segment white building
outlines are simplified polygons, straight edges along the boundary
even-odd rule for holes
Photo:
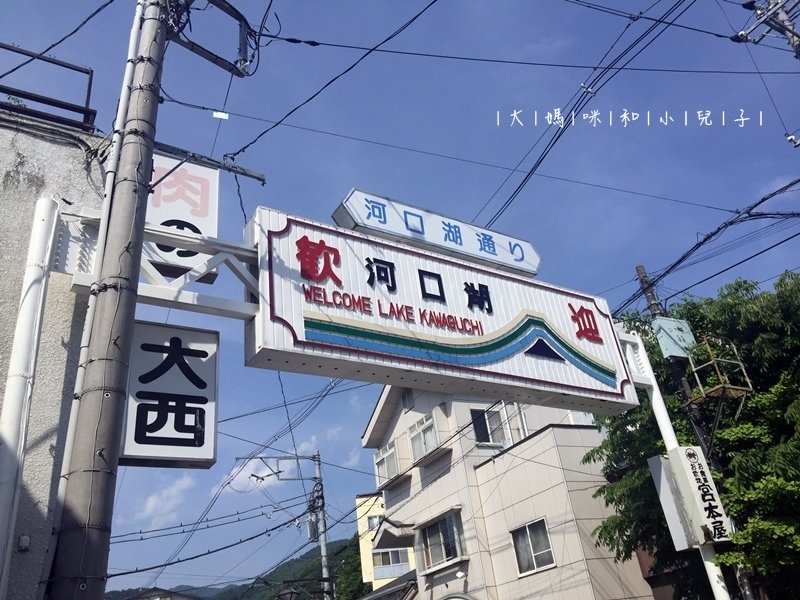
[[[386,386],[362,436],[362,446],[375,449],[375,467],[378,491],[382,492],[386,513],[374,536],[364,536],[378,550],[386,548],[409,548],[416,556],[416,586],[387,586],[385,596],[378,590],[368,597],[410,597],[417,595],[433,600],[437,598],[503,600],[530,598],[589,599],[653,598],[652,593],[635,562],[615,563],[612,553],[597,547],[591,533],[611,512],[602,501],[592,495],[605,481],[597,464],[581,464],[585,453],[600,442],[601,436],[588,414],[421,391]]]

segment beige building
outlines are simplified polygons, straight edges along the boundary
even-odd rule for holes
[[[378,493],[366,515],[382,502],[385,515],[378,521],[372,551],[405,547],[416,558],[416,585],[387,586],[385,596],[378,589],[368,598],[409,598],[419,595],[428,599],[516,600],[525,598],[592,599],[653,598],[652,593],[635,563],[617,563],[608,551],[596,547],[591,531],[612,512],[592,493],[605,482],[598,465],[581,463],[583,456],[602,439],[588,414],[567,411],[386,386],[362,436],[362,446],[375,449],[375,467]]]
[[[374,591],[416,568],[414,553],[407,547],[377,549],[373,547],[373,541],[385,516],[385,507],[382,493],[375,492],[370,494],[361,494],[356,496],[357,529],[359,536],[360,556],[362,568],[362,580],[366,583],[371,583]]]

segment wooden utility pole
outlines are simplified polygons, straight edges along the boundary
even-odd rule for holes
[[[149,196],[161,74],[166,41],[167,0],[149,0],[145,3],[127,117],[123,126],[119,167],[112,195],[103,265],[99,280],[93,284],[91,293],[97,297],[74,444],[61,523],[49,590],[51,598],[102,600],[106,581],[112,514],[124,413],[146,209]]]

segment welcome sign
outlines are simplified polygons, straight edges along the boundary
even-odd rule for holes
[[[432,390],[563,407],[600,414],[615,414],[638,405],[605,300],[426,251],[291,216],[260,207],[248,229],[249,241],[258,246],[260,267],[260,311],[247,330],[247,365],[353,379]]]

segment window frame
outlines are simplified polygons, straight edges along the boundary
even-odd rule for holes
[[[372,531],[378,528],[380,525],[383,515],[367,515],[367,530]],[[372,520],[376,520],[374,526],[371,525]]]
[[[413,464],[416,463],[437,448],[439,444],[435,418],[432,412],[429,412],[414,423],[408,430],[409,442]],[[418,457],[414,450],[414,438],[418,436],[422,439],[423,452]],[[425,448],[425,434],[428,430],[432,431],[433,442],[431,448]]]
[[[471,421],[477,444],[483,446],[491,446],[506,447],[509,443],[509,436],[506,430],[507,423],[504,419],[503,413],[499,410],[489,409],[470,409]],[[487,441],[483,441],[479,439],[479,432],[475,425],[476,419],[482,417],[482,422],[486,427]],[[499,419],[499,427],[492,427],[489,420],[491,412],[493,417],[495,414]],[[492,434],[494,432],[500,432],[502,439],[496,441]]]
[[[379,487],[385,483],[395,478],[399,473],[399,464],[394,439],[384,446],[376,451],[373,458],[376,478]],[[389,475],[389,469],[386,469],[385,474],[380,473],[379,463],[383,462],[387,466],[390,459],[394,465],[394,474]]]
[[[374,550],[372,551],[373,569],[377,566],[391,566],[409,564],[409,554],[407,548],[390,548],[392,549]],[[377,565],[375,563],[375,555],[387,554],[389,557],[389,561],[387,564]],[[397,553],[397,562],[392,562],[392,553]],[[405,561],[400,555],[401,552],[405,554]]]
[[[518,577],[522,577],[554,568],[558,566],[556,562],[551,539],[547,522],[545,517],[541,517],[516,528],[512,529],[509,533],[511,537],[511,546],[515,556],[515,560],[518,570]],[[525,531],[528,551],[530,552],[530,559],[534,568],[530,570],[522,571],[516,544],[514,538],[514,533],[523,530]],[[548,544],[547,549],[534,552],[533,543],[530,531],[531,527],[540,523],[542,524]],[[551,555],[552,562],[538,567],[536,557],[548,553]]]
[[[464,546],[463,525],[460,514],[460,510],[455,509],[447,512],[434,519],[423,524],[416,528],[414,546],[417,568],[420,575],[425,575],[469,559]],[[429,532],[433,526],[437,526],[438,542],[442,558],[434,563],[433,558],[431,541],[433,537]],[[452,547],[452,554],[447,556],[448,544]]]

